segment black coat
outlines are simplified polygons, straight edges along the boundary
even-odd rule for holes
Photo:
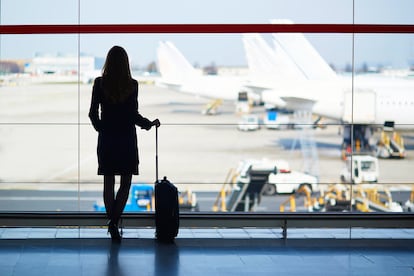
[[[151,128],[151,121],[139,114],[138,109],[138,82],[133,79],[133,91],[129,97],[122,102],[118,103],[113,103],[105,99],[102,83],[102,78],[98,76],[95,80],[93,87],[92,96],[89,114],[89,117],[95,130],[99,132],[97,149],[98,163],[99,164],[98,171],[98,175],[113,175],[138,174],[138,168],[139,162],[136,130],[135,125],[147,130]],[[99,106],[101,111],[99,116]]]

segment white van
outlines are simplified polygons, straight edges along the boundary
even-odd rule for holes
[[[263,190],[263,194],[268,195],[273,195],[277,193],[292,193],[299,189],[302,186],[308,186],[313,191],[318,190],[318,179],[314,176],[296,171],[291,171],[288,162],[284,160],[275,160],[263,159],[261,160],[244,160],[239,165],[238,172],[239,174],[238,181],[245,183],[249,181],[248,174],[250,170],[265,171],[269,171],[268,181]]]
[[[288,169],[278,168],[277,170],[269,175],[268,182],[263,193],[267,195],[272,195],[276,193],[293,193],[299,189],[300,187],[305,186],[309,187],[311,191],[316,191],[318,188],[318,179],[314,176],[300,172],[296,171],[292,171]]]
[[[378,158],[368,155],[353,155],[346,158],[345,163],[345,167],[341,170],[340,176],[341,182],[346,183],[353,183],[357,184],[364,183],[374,183],[378,182],[379,171]]]
[[[245,131],[252,131],[260,129],[260,121],[258,116],[256,115],[244,115],[240,121],[238,123],[238,130]]]
[[[290,116],[286,112],[282,112],[273,110],[268,110],[264,119],[264,125],[269,129],[284,129],[291,128],[292,126],[290,120]]]

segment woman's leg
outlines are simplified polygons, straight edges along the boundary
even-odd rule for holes
[[[115,199],[115,194],[114,190],[115,186],[115,176],[113,175],[105,175],[104,178],[104,184],[103,197],[106,210],[106,212],[108,219],[113,220],[113,214]]]
[[[125,207],[126,203],[128,199],[130,187],[131,185],[132,175],[121,175],[120,186],[120,187],[117,193],[113,209],[112,218],[113,222],[117,225],[120,218]]]

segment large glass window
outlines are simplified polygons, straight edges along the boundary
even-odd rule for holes
[[[332,25],[332,33],[231,33],[207,34],[203,33],[133,34],[0,34],[0,196],[3,200],[0,211],[83,211],[102,210],[102,177],[97,176],[96,133],[90,124],[88,114],[93,80],[100,75],[107,51],[114,45],[122,45],[128,51],[133,75],[140,83],[139,101],[141,114],[150,118],[159,118],[162,124],[159,133],[159,153],[160,177],[166,175],[177,185],[183,198],[182,208],[188,211],[311,212],[336,211],[394,211],[413,210],[412,193],[414,176],[411,171],[413,150],[413,98],[414,34],[384,34],[338,33]],[[411,1],[276,1],[272,0],[248,1],[211,1],[205,2],[183,1],[67,1],[63,3],[45,0],[28,3],[24,1],[0,0],[0,25],[172,24],[289,24],[413,24]],[[155,174],[155,133],[138,130],[140,158],[140,175],[133,178],[134,185],[127,211],[148,211]]]

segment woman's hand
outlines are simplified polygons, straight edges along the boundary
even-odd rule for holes
[[[160,127],[160,125],[161,125],[159,120],[157,119],[156,119],[152,121],[152,126]]]

